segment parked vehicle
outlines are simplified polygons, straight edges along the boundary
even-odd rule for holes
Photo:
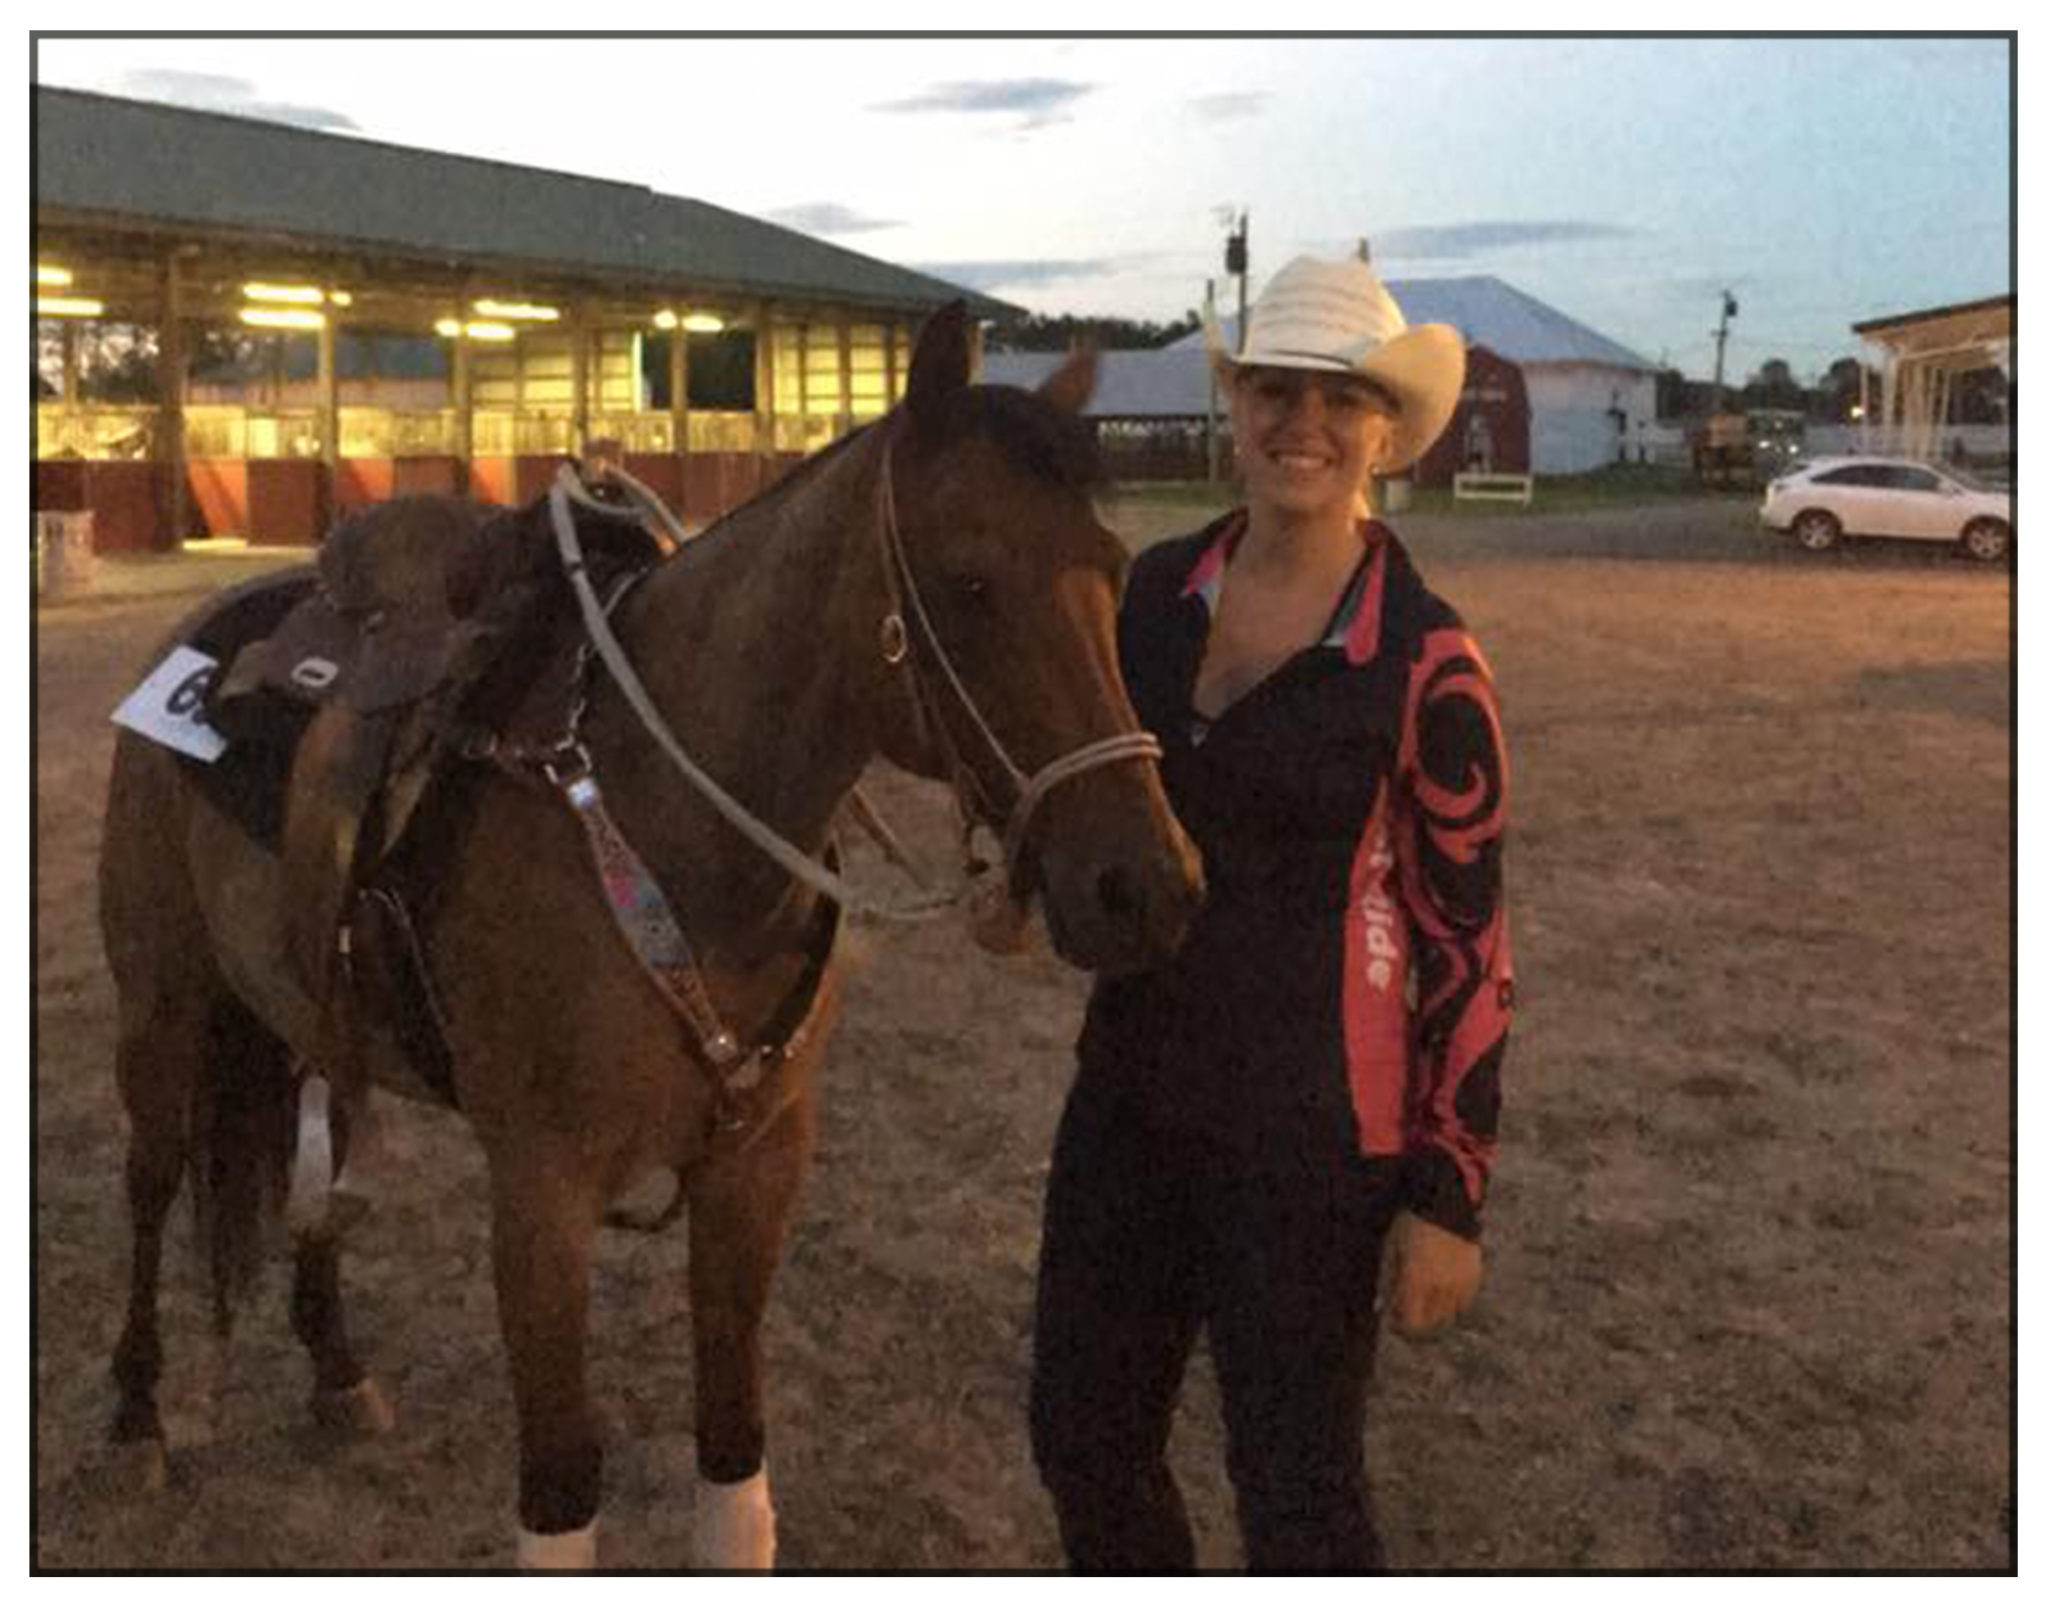
[[[1701,484],[1760,485],[1773,476],[1785,475],[1799,466],[1804,449],[1805,421],[1803,414],[1791,410],[1754,409],[1744,413],[1717,413],[1694,426],[1689,435],[1694,476]]]
[[[1836,547],[1846,536],[1953,542],[1968,556],[1991,563],[2012,552],[2014,537],[2010,493],[1989,489],[1954,471],[1900,458],[1868,456],[1820,458],[1770,482],[1759,512],[1764,527],[1789,534],[1801,547],[1816,553]]]

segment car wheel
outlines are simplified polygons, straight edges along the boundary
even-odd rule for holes
[[[1803,512],[1792,522],[1791,531],[1794,540],[1805,550],[1818,553],[1830,550],[1839,544],[1842,534],[1840,522],[1830,513],[1817,509]]]
[[[1971,522],[1964,530],[1960,540],[1961,549],[1967,556],[1982,562],[1995,562],[2005,557],[2011,548],[2011,534],[2008,528],[1997,519],[1982,519]]]

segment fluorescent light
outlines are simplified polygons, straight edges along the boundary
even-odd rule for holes
[[[254,282],[244,284],[241,288],[244,295],[254,301],[317,305],[323,301],[323,292],[316,286]]]
[[[551,322],[560,318],[559,309],[541,304],[506,302],[484,299],[473,302],[473,310],[488,319]]]
[[[320,329],[326,322],[324,315],[316,311],[297,309],[265,308],[241,308],[238,315],[241,321],[252,326],[289,329]]]
[[[50,297],[38,296],[36,304],[38,316],[75,317],[99,317],[105,312],[104,303],[99,299],[76,297]]]
[[[74,275],[70,270],[57,266],[38,263],[36,267],[36,284],[57,287],[68,287],[74,282]]]
[[[436,321],[434,328],[437,334],[445,338],[467,337],[472,340],[488,342],[508,342],[516,339],[517,331],[510,325],[498,322],[471,321],[466,324],[452,318],[443,318]]]
[[[655,328],[666,331],[676,329],[680,321],[677,314],[673,310],[664,308],[654,315],[653,322]]]
[[[338,290],[334,290],[327,293],[327,302],[339,307],[347,307],[352,306],[353,298],[350,292]]]
[[[687,331],[693,333],[715,333],[723,331],[726,327],[723,318],[717,315],[699,312],[687,315],[682,320],[682,327]]]

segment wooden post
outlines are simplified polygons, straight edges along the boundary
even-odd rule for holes
[[[161,269],[159,307],[159,407],[155,458],[163,464],[167,484],[160,489],[159,506],[168,525],[169,540],[165,545],[175,549],[184,539],[189,514],[184,410],[187,379],[187,345],[175,255],[166,257]]]
[[[776,339],[773,321],[773,305],[765,300],[755,306],[752,315],[756,336],[755,383],[755,449],[761,470],[760,482],[765,485],[772,474],[778,444],[776,439],[778,427],[775,392]]]
[[[800,421],[799,452],[808,454],[810,405],[809,390],[810,323],[807,318],[797,325],[797,354],[798,410]]]
[[[850,434],[853,424],[852,384],[853,380],[851,315],[842,309],[836,321],[836,335],[839,383],[839,408],[835,426],[835,437]]]
[[[883,322],[884,356],[885,408],[894,406],[898,399],[898,369],[896,351],[898,323],[892,318]]]
[[[59,321],[61,332],[61,356],[62,364],[61,385],[62,399],[67,413],[75,413],[79,407],[78,386],[79,382],[78,359],[77,320],[65,319]]]
[[[337,335],[334,312],[330,309],[326,313],[317,331],[317,385],[320,411],[318,431],[321,457],[328,478],[330,498],[337,496],[339,487],[339,409],[336,353]]]
[[[689,383],[688,332],[679,325],[670,333],[669,380],[671,393],[672,443],[673,451],[679,458],[687,460],[689,452]]]
[[[457,333],[450,339],[451,355],[450,398],[454,419],[453,447],[458,479],[458,495],[470,496],[474,447],[472,383],[469,343],[458,327]]]
[[[571,361],[571,428],[570,453],[579,456],[589,435],[590,408],[589,404],[590,348],[594,332],[587,324],[580,306],[571,306],[568,315]]]

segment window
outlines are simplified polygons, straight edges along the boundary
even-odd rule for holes
[[[730,329],[713,333],[652,334],[641,338],[640,373],[649,410],[666,413],[672,406],[670,374],[670,342],[679,338],[686,340],[688,407],[694,411],[752,413],[755,403],[755,334],[751,331]]]
[[[755,335],[751,330],[727,330],[715,333],[691,333],[687,335],[688,377],[688,405],[693,410],[752,412],[755,406]]]

